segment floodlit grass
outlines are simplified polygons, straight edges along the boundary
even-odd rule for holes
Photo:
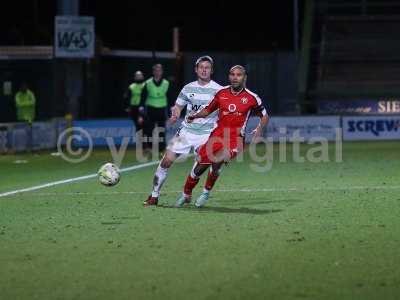
[[[247,154],[243,163],[235,162],[225,167],[207,207],[198,210],[191,207],[179,209],[171,208],[191,166],[192,160],[175,165],[171,170],[161,198],[161,208],[143,208],[142,203],[149,191],[155,166],[122,174],[121,183],[112,188],[105,188],[93,179],[0,198],[0,299],[319,299],[400,299],[400,216],[400,143],[382,142],[378,143],[348,143],[344,145],[343,163],[295,163],[292,159],[282,164],[276,154],[271,171],[264,173],[254,172]],[[108,152],[100,149],[89,160],[79,164],[69,164],[47,153],[0,157],[1,174],[0,193],[62,179],[94,173],[101,164],[111,159]],[[123,165],[132,165],[135,161],[132,149]],[[14,160],[28,160],[25,164],[15,164]],[[199,183],[195,196],[203,188]],[[303,154],[310,146],[302,146]],[[292,150],[288,147],[288,158]]]

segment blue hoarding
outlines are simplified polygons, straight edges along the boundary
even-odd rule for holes
[[[382,99],[377,99],[343,100],[322,100],[318,101],[318,112],[321,114],[400,114],[400,99],[394,98],[380,98]]]
[[[129,138],[129,145],[134,144],[135,140],[135,129],[134,125],[132,121],[127,119],[121,120],[105,120],[83,121],[73,121],[73,127],[83,129],[84,131],[78,130],[73,131],[78,137],[73,139],[73,145],[79,147],[87,147],[89,144],[89,136],[93,143],[93,146],[108,146],[107,139],[111,138],[114,144],[119,146],[124,138]],[[88,135],[87,137],[84,132],[85,130]]]
[[[349,116],[342,118],[343,128],[343,139],[347,141],[348,140],[400,140],[400,116]]]

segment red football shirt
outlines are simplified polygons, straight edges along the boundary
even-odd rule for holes
[[[215,96],[214,98],[205,109],[210,113],[218,109],[219,111],[216,131],[225,129],[229,129],[230,133],[235,135],[240,134],[244,136],[246,125],[249,117],[252,111],[258,115],[266,115],[267,113],[259,96],[247,89],[244,89],[236,95],[233,94],[229,85],[229,87],[221,89]]]

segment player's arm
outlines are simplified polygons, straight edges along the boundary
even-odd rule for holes
[[[186,105],[190,103],[190,99],[187,96],[185,92],[185,86],[180,92],[175,102],[175,105],[171,107],[171,116],[168,121],[170,124],[174,124],[179,118],[183,109]]]
[[[262,136],[263,132],[263,128],[268,124],[269,120],[269,116],[266,114],[261,117],[260,116],[260,121],[256,128],[254,129],[252,133],[253,135],[252,142],[257,142],[260,137]]]
[[[205,108],[201,110],[201,111],[194,114],[190,115],[187,116],[187,120],[190,124],[194,119],[200,118],[204,118],[208,116],[211,112],[210,112]]]
[[[256,128],[258,128],[262,130],[268,123],[269,121],[269,117],[266,113],[265,115],[263,115],[260,117],[260,121]]]
[[[195,119],[200,118],[204,118],[211,114],[213,112],[219,109],[219,101],[218,92],[217,94],[209,104],[204,108],[200,111],[194,114],[187,116],[186,120],[190,123]]]
[[[253,109],[253,113],[260,118],[259,124],[257,126],[252,132],[253,136],[253,142],[257,142],[257,139],[261,137],[263,132],[263,128],[267,125],[269,121],[269,117],[265,108],[261,101],[257,95],[257,104]]]
[[[171,107],[171,116],[168,121],[170,124],[174,124],[179,118],[184,107],[184,105],[181,105],[177,103],[175,103],[175,105]]]

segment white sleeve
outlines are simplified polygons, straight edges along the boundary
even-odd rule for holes
[[[183,106],[187,105],[190,101],[184,92],[185,88],[183,88],[179,94],[177,98],[176,103],[178,105]]]

